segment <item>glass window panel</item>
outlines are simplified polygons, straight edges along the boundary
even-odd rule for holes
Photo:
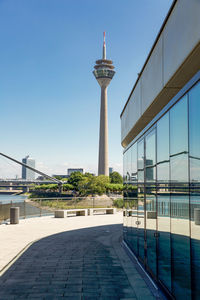
[[[157,126],[157,162],[166,161],[164,160],[169,160],[169,113],[167,113],[158,121]]]
[[[138,143],[138,159],[137,166],[138,170],[140,170],[144,169],[144,140],[143,140],[139,142]]]
[[[170,200],[169,177],[169,162],[165,162],[157,165],[157,208],[158,214],[157,212],[158,235],[159,233],[158,242],[158,278],[164,283],[167,288],[171,291],[171,250],[170,227]]]
[[[191,260],[192,280],[192,285],[193,297],[195,300],[200,299],[200,283],[199,285],[200,279],[200,187],[198,183],[194,183],[193,186],[193,190],[192,188],[193,193],[190,196],[190,204],[191,226]]]
[[[156,180],[156,168],[154,167],[156,163],[156,145],[155,141],[156,137],[155,134],[155,130],[152,130],[146,137],[146,157],[145,161],[146,167],[146,180],[147,182],[151,182]]]
[[[144,181],[144,171],[138,171],[138,182],[143,183]]]
[[[132,183],[137,182],[137,144],[134,144],[131,148],[131,181]]]
[[[172,257],[172,288],[175,298],[180,299],[190,299],[191,295],[191,276],[190,253],[190,241],[189,218],[189,198],[186,194],[178,195],[173,194],[171,197],[171,235]]]
[[[127,241],[129,245],[131,245],[132,231],[131,221],[131,217],[132,203],[130,199],[128,199],[128,203],[127,214],[126,213],[127,219],[126,223],[127,231]]]
[[[161,163],[157,165],[157,179],[159,183],[161,183],[169,180],[169,162],[164,162],[166,163]]]
[[[192,282],[192,295],[194,300],[200,299],[200,243],[200,119],[199,115],[200,109],[200,82],[194,87],[193,87],[189,93],[189,130],[190,168],[190,205],[191,243],[191,260]]]
[[[146,167],[146,182],[155,182],[156,178],[156,168],[154,167]]]
[[[188,151],[188,131],[187,110],[187,96],[186,94],[170,111],[170,155],[180,153],[184,151]]]
[[[124,200],[124,205],[123,220],[123,236],[125,241],[127,242],[127,211],[129,207],[129,203],[125,198]]]
[[[146,233],[147,253],[147,266],[148,270],[152,273],[152,275],[156,277],[156,271],[157,267],[156,258],[156,247],[157,239],[155,234],[156,232],[156,222],[157,218],[156,203],[156,189],[154,185],[146,185]]]
[[[126,172],[127,166],[126,160],[127,154],[127,152],[125,152],[123,156],[123,179],[124,183],[127,181],[126,176],[127,170]]]
[[[171,203],[170,207],[171,211],[171,236],[172,258],[172,291],[177,299],[181,298],[190,299],[191,295],[191,280],[190,257],[190,238],[189,215],[189,196],[188,173],[188,154],[181,154],[171,157],[170,159],[171,195]]]
[[[132,232],[131,243],[131,247],[133,251],[137,256],[138,254],[138,229],[137,220],[138,222],[137,215],[138,204],[138,200],[139,199],[135,198],[133,200],[132,198],[132,203],[131,218]]]
[[[153,130],[153,131],[149,133],[146,137],[146,166],[154,166],[156,162],[156,158],[155,141],[155,130]]]
[[[177,182],[179,181],[181,183],[188,182],[188,155],[186,154],[179,154],[181,155],[177,155],[170,158],[171,178],[171,182]]]
[[[131,179],[131,149],[130,147],[127,151],[127,175],[126,173],[127,178],[127,182],[130,183]]]
[[[158,278],[164,283],[167,288],[171,291],[171,249],[170,228],[170,197],[169,193],[167,194],[166,190],[168,190],[168,188],[166,184],[165,187],[165,193],[163,194],[157,194],[158,219],[158,231],[159,235],[158,240]],[[161,192],[161,188],[157,188],[160,190]]]
[[[140,185],[139,183],[138,188],[138,220],[137,224],[138,240],[138,256],[140,260],[144,263],[144,252],[145,254],[144,247],[144,242],[145,224],[144,207],[144,185]]]
[[[189,93],[189,138],[190,152],[190,156],[200,158],[200,83],[198,83]]]
[[[200,160],[198,159],[190,158],[190,180],[191,184],[193,182],[200,182]]]

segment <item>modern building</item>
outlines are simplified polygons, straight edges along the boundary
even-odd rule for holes
[[[111,167],[109,167],[109,175],[113,172],[113,168]]]
[[[24,166],[22,166],[22,179],[31,180],[35,180],[35,172],[29,169]],[[29,157],[31,156],[26,156],[26,157],[22,159],[22,163],[23,163],[33,168],[35,168],[35,160],[31,158]]]
[[[132,195],[127,187],[124,200],[124,240],[130,252],[152,278],[167,294],[170,299],[200,299],[200,145],[200,0],[178,0],[173,3],[161,29],[139,75],[121,114],[121,141],[124,148],[124,182],[128,185],[137,186],[136,194]]]
[[[94,66],[95,70],[94,69],[93,73],[99,84],[101,88],[101,100],[100,117],[100,121],[99,144],[99,152],[98,171],[98,175],[104,175],[109,176],[108,157],[108,128],[107,105],[107,88],[115,73],[114,69],[113,62],[110,60],[106,59],[106,50],[105,37],[105,33],[104,31],[103,53],[102,59],[96,61],[96,65]]]
[[[79,172],[83,174],[84,173],[84,169],[82,168],[68,168],[67,172],[68,176],[72,175],[70,174],[74,172]]]

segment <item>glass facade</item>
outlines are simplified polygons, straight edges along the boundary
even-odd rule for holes
[[[124,240],[147,271],[166,291],[176,299],[200,299],[200,174],[200,83],[199,81],[190,89],[170,108],[142,135],[130,146],[124,151],[124,182],[125,186],[124,197]]]

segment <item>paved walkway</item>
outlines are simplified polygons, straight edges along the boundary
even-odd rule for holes
[[[46,217],[21,221],[19,225],[0,225],[0,234],[6,235],[6,231],[11,240],[7,240],[8,248],[18,240],[22,250],[26,239],[26,245],[32,239],[44,237],[34,243],[4,272],[0,278],[0,300],[19,299],[70,299],[107,300],[130,299],[135,300],[137,299],[146,300],[156,299],[152,295],[146,284],[137,271],[122,248],[120,242],[120,238],[122,231],[122,215],[119,213],[115,215],[80,217],[75,217],[63,219],[57,219],[50,217]],[[11,232],[15,235],[11,237]]]

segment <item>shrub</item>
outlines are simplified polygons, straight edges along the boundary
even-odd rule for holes
[[[113,201],[113,203],[114,207],[121,208],[123,208],[124,204],[123,205],[124,202],[122,198],[118,199],[117,199]]]

